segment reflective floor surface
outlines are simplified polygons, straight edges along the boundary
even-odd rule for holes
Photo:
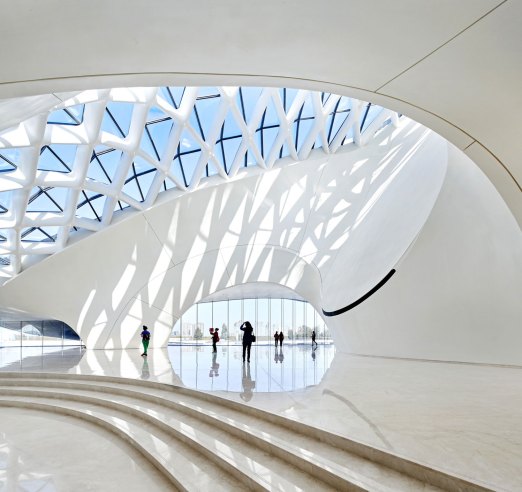
[[[177,384],[204,391],[224,391],[239,394],[243,400],[249,401],[256,392],[285,392],[303,389],[318,384],[330,366],[336,352],[333,345],[318,345],[312,348],[311,344],[286,344],[282,347],[264,344],[252,345],[250,363],[242,363],[242,345],[218,345],[217,352],[212,352],[212,346],[207,344],[193,345],[169,345],[167,350],[156,349],[149,351],[149,357],[140,357],[138,351],[88,351],[80,347],[44,347],[0,348],[0,371],[53,372],[68,372],[84,374],[101,374],[146,379]]]
[[[314,353],[310,346],[284,346],[282,354],[272,346],[257,345],[253,350],[250,366],[241,364],[241,346],[218,346],[218,353],[214,356],[210,345],[150,349],[148,358],[140,357],[140,350],[86,350],[78,347],[62,349],[0,349],[0,371],[37,371],[108,375],[155,381],[213,391],[220,396],[304,422],[461,476],[481,481],[494,490],[522,491],[522,368],[459,363],[409,360],[380,357],[368,357],[336,352],[333,346],[321,346]]]

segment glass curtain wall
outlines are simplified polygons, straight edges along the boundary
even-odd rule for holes
[[[240,344],[242,339],[242,333],[239,328],[243,321],[249,320],[254,328],[258,343],[274,343],[273,333],[283,331],[285,338],[284,344],[296,344],[311,343],[311,334],[314,329],[318,343],[332,343],[329,331],[323,320],[311,304],[300,300],[259,298],[251,299],[216,301],[195,304],[183,314],[174,327],[171,334],[170,343],[195,345],[202,344],[207,345],[211,343],[210,329],[219,328],[221,347],[225,344]]]
[[[66,324],[60,321],[50,320],[28,321],[6,321],[0,320],[0,348],[7,347],[42,347],[51,346],[58,347],[82,345],[82,341],[75,331]]]

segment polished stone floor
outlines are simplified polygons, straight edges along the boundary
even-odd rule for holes
[[[448,472],[480,482],[495,490],[522,491],[522,367],[509,367],[358,356],[336,352],[333,347],[319,346],[313,360],[310,346],[283,347],[283,360],[276,359],[275,347],[258,345],[252,355],[252,363],[243,370],[240,347],[219,347],[214,361],[210,346],[190,347],[171,346],[167,349],[150,349],[148,358],[140,357],[140,349],[103,351],[72,348],[61,350],[40,349],[16,354],[11,350],[0,349],[0,370],[63,372],[110,375],[151,380],[192,387],[264,409],[311,424]]]

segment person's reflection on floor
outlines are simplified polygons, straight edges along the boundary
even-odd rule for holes
[[[284,359],[284,356],[282,347],[280,347],[279,354],[278,358],[280,363],[283,363]]]
[[[217,352],[213,352],[212,359],[212,363],[209,374],[209,377],[218,377],[219,375],[219,369],[220,365],[217,361]]]
[[[276,364],[279,362],[279,353],[277,345],[275,349],[274,360]]]
[[[243,391],[239,396],[245,401],[250,401],[253,395],[253,391],[252,391],[255,387],[255,381],[252,381],[250,371],[250,365],[242,365],[242,383]]]
[[[148,366],[148,361],[145,357],[143,360],[143,362],[141,375],[141,379],[149,379],[150,375],[149,364]]]
[[[315,362],[316,358],[316,354],[317,346],[313,348],[312,347],[312,351],[311,353],[313,361]]]

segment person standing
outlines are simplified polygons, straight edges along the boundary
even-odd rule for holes
[[[279,338],[279,334],[277,330],[274,335],[275,345],[276,348],[278,346]]]
[[[242,342],[243,346],[242,357],[243,362],[245,362],[245,354],[247,357],[247,362],[250,362],[250,357],[251,347],[253,339],[252,340],[253,334],[253,328],[249,321],[245,321],[239,328],[244,332]]]
[[[213,331],[212,335],[212,339],[213,353],[216,353],[217,351],[217,347],[216,345],[218,341],[219,343],[219,332],[218,334],[219,328],[217,328]]]
[[[140,355],[147,357],[147,353],[151,334],[147,327],[148,326],[143,325],[143,330],[141,333],[142,342],[143,346],[143,353]]]
[[[282,330],[279,334],[279,345],[281,348],[283,344],[284,336],[283,331]]]
[[[312,346],[314,346],[314,343],[316,347],[317,345],[316,338],[316,334],[314,329],[312,332]]]

